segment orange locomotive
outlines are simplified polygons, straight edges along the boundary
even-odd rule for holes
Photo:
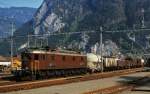
[[[79,54],[71,51],[64,51],[66,52],[58,51],[30,51],[32,52],[28,52],[22,53],[22,70],[19,72],[18,70],[15,75],[18,77],[20,76],[23,77],[29,76],[33,78],[34,79],[41,79],[50,77],[55,76],[68,75],[72,75],[77,74],[86,73],[87,69],[86,70],[87,63],[86,55]]]

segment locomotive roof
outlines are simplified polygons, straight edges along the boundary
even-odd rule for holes
[[[27,53],[36,54],[50,54],[63,55],[67,55],[80,56],[86,56],[86,55],[78,53],[76,53],[72,51],[63,52],[59,51],[43,51],[37,50],[39,51],[31,51]]]

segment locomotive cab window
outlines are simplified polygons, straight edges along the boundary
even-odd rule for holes
[[[63,55],[62,60],[65,61],[66,59],[65,55],[64,57]]]
[[[85,58],[81,57],[81,61],[84,61],[84,59]]]
[[[46,60],[46,56],[44,55],[42,55],[42,60]]]
[[[53,61],[55,60],[55,56],[53,54],[51,57],[52,62]]]
[[[75,61],[75,57],[72,57],[72,60]]]
[[[39,55],[35,54],[34,56],[34,60],[39,60]]]

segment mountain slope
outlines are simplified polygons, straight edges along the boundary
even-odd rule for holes
[[[75,0],[45,0],[42,5],[39,9],[34,18],[35,24],[35,31],[38,32],[43,32],[47,30],[48,30],[51,32],[57,31],[62,28],[63,29],[64,29],[67,31],[73,31],[94,29],[99,28],[97,27],[102,26],[108,29],[115,24],[119,24],[125,22],[126,20],[126,16],[125,16],[123,4],[124,4],[123,0],[81,0],[73,1]]]
[[[45,0],[41,6],[36,13],[34,17],[35,34],[43,34],[51,32],[55,32],[59,31],[64,32],[71,32],[78,31],[95,30],[95,34],[98,29],[100,28],[98,27],[103,26],[104,31],[111,30],[116,30],[133,29],[133,27],[136,29],[140,29],[142,25],[142,20],[144,16],[145,18],[145,24],[146,28],[149,28],[150,24],[150,17],[149,19],[150,13],[150,0],[98,0],[49,0]],[[109,37],[104,36],[104,41],[108,39],[109,39],[118,44],[118,47],[122,47],[120,48],[123,49],[123,52],[127,52],[124,50],[131,50],[131,45],[133,41],[134,50],[139,51],[140,48],[142,52],[144,48],[146,48],[148,40],[146,39],[147,33],[149,31],[141,31],[143,32],[136,33],[135,36],[135,41],[131,39],[130,38],[131,31],[124,34],[124,37],[119,34],[113,34],[113,33],[108,35]],[[99,39],[90,38],[89,40],[93,43],[87,42],[86,46],[91,46],[95,44],[97,42],[99,42]],[[123,43],[119,43],[119,38],[121,37],[123,41]],[[68,41],[72,40],[71,38],[74,36],[68,36]],[[143,10],[146,12],[142,13],[142,11]],[[99,35],[98,31],[97,34]],[[93,36],[88,36],[91,37]],[[101,36],[96,36],[99,37]],[[75,41],[78,42],[80,41]]]
[[[104,31],[111,30],[118,30],[133,29],[134,26],[136,30],[137,29],[140,29],[142,25],[142,21],[143,15],[145,18],[145,24],[146,28],[149,28],[150,24],[150,0],[95,0],[44,0],[42,4],[35,14],[32,21],[26,25],[22,27],[27,28],[30,26],[30,29],[26,32],[23,28],[21,28],[17,31],[17,35],[28,34],[26,33],[28,32],[41,35],[42,34],[46,34],[50,32],[73,32],[80,31],[78,32],[86,31],[90,31],[92,30],[96,32],[91,34],[85,34],[86,38],[84,38],[84,34],[79,34],[64,36],[59,35],[57,36],[50,36],[49,39],[49,45],[55,47],[61,46],[62,47],[72,48],[75,50],[79,49],[89,51],[91,47],[97,47],[94,45],[98,45],[98,50],[100,47],[99,43],[100,39],[100,32],[98,32],[100,26],[102,26]],[[109,50],[115,48],[123,53],[132,53],[136,54],[141,53],[145,51],[144,49],[148,49],[148,41],[147,36],[150,35],[149,31],[140,31],[136,33],[129,32],[123,33],[108,33],[104,32],[103,35],[103,43],[104,48],[114,45],[114,47],[105,50]],[[23,44],[27,42],[27,37],[24,41],[19,40]],[[143,8],[145,10],[144,15],[142,12]],[[135,35],[135,39],[133,39],[133,35]],[[32,26],[34,27],[32,29],[31,26]]]
[[[13,7],[9,8],[0,8],[0,36],[3,37],[7,37],[9,34],[11,30],[11,24],[13,21],[17,30],[21,25],[22,25],[32,19],[34,14],[36,10],[37,9],[32,8],[22,7]]]

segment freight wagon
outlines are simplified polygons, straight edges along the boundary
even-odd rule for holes
[[[109,57],[111,56],[107,57],[106,56],[104,57],[103,58],[104,67],[105,71],[109,71],[116,70],[117,64],[118,59],[115,57]]]

